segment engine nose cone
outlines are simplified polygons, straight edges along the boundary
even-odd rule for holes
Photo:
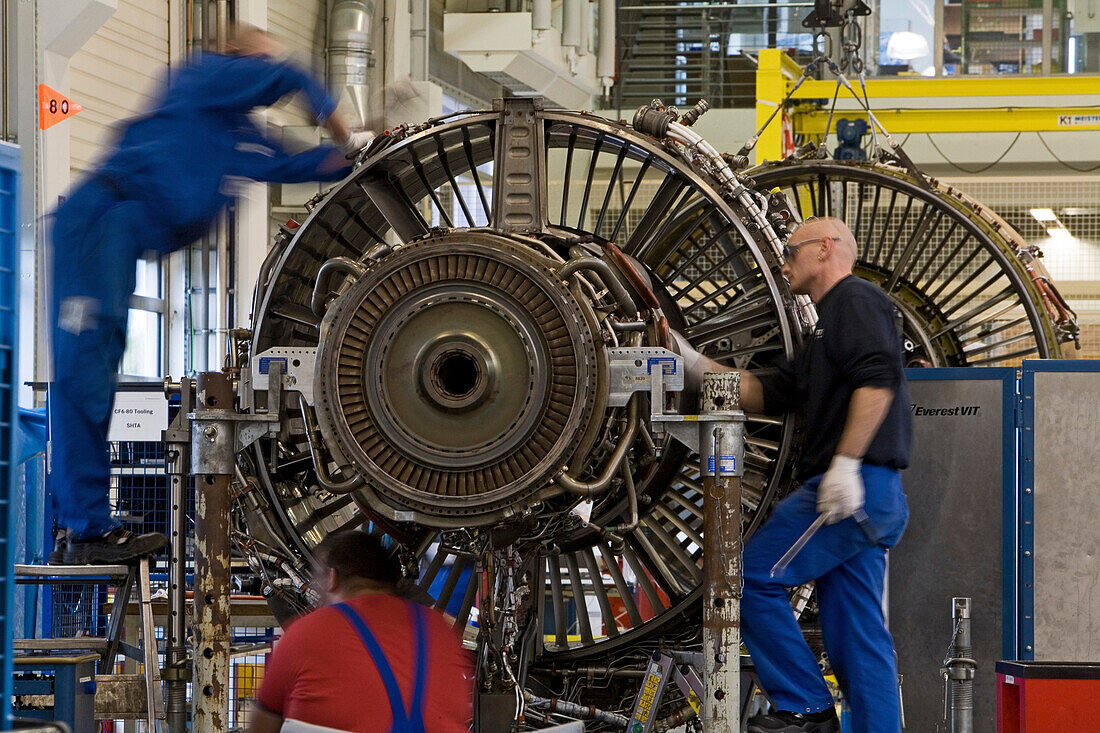
[[[518,239],[477,231],[450,231],[402,247],[376,264],[328,309],[319,346],[316,397],[319,424],[328,442],[369,479],[366,500],[385,513],[415,512],[419,521],[439,525],[492,523],[558,491],[550,477],[593,441],[592,416],[603,412],[601,381],[607,357],[593,335],[598,331],[590,302],[571,291],[555,274],[561,263]]]
[[[546,403],[550,387],[552,357],[539,323],[512,294],[481,283],[444,282],[395,303],[373,331],[365,363],[364,388],[384,427],[399,434],[405,451],[415,460],[458,467],[485,465],[512,451],[520,441],[527,439]]]

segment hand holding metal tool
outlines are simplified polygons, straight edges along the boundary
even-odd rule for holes
[[[827,514],[821,513],[770,570],[770,577],[774,577],[785,570],[793,559],[804,547],[814,535],[826,522],[828,518]],[[879,538],[864,509],[860,508],[852,515],[869,539],[873,542],[878,542]]]
[[[826,522],[832,524],[854,515],[863,507],[865,500],[865,489],[861,473],[861,459],[838,454],[833,457],[829,467],[817,487],[817,511],[826,517]]]

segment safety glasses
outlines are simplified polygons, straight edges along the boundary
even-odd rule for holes
[[[788,260],[792,258],[796,250],[803,245],[810,244],[826,240],[834,240],[838,238],[828,235],[823,235],[801,241],[797,243],[784,245],[782,251],[784,258]]]

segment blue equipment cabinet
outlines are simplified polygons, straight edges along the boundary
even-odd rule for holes
[[[18,361],[16,347],[18,324],[16,309],[18,298],[18,235],[20,148],[0,141],[0,727],[10,728],[13,666],[12,655],[14,592],[14,571],[13,540],[15,536],[14,515],[12,507],[15,460],[15,436],[17,421],[17,383]]]

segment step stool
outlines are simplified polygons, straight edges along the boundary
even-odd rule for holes
[[[13,681],[13,695],[24,705],[30,705],[40,709],[21,709],[17,712],[22,718],[65,721],[75,733],[94,733],[95,664],[101,656],[93,652],[58,655],[16,655],[13,660],[13,670],[17,676]],[[50,674],[48,678],[40,674]]]
[[[16,584],[60,584],[113,585],[116,589],[105,637],[88,637],[37,639],[13,639],[16,666],[32,665],[35,670],[42,669],[43,660],[57,661],[66,657],[75,658],[72,652],[91,652],[98,663],[98,674],[87,683],[93,689],[111,688],[110,697],[126,697],[124,689],[137,684],[144,688],[145,708],[136,718],[146,720],[149,732],[162,730],[165,717],[152,609],[148,558],[143,558],[131,565],[95,565],[67,566],[15,565]],[[120,639],[128,600],[135,587],[141,609],[141,648]],[[112,666],[119,653],[144,665],[144,673],[140,675],[114,675]],[[54,712],[57,719],[68,723],[76,731],[81,730],[81,722],[62,718],[61,713],[69,708],[58,700],[59,689],[55,670],[54,697]],[[101,717],[111,717],[109,711],[101,711]],[[53,656],[63,652],[70,652],[65,656]]]

